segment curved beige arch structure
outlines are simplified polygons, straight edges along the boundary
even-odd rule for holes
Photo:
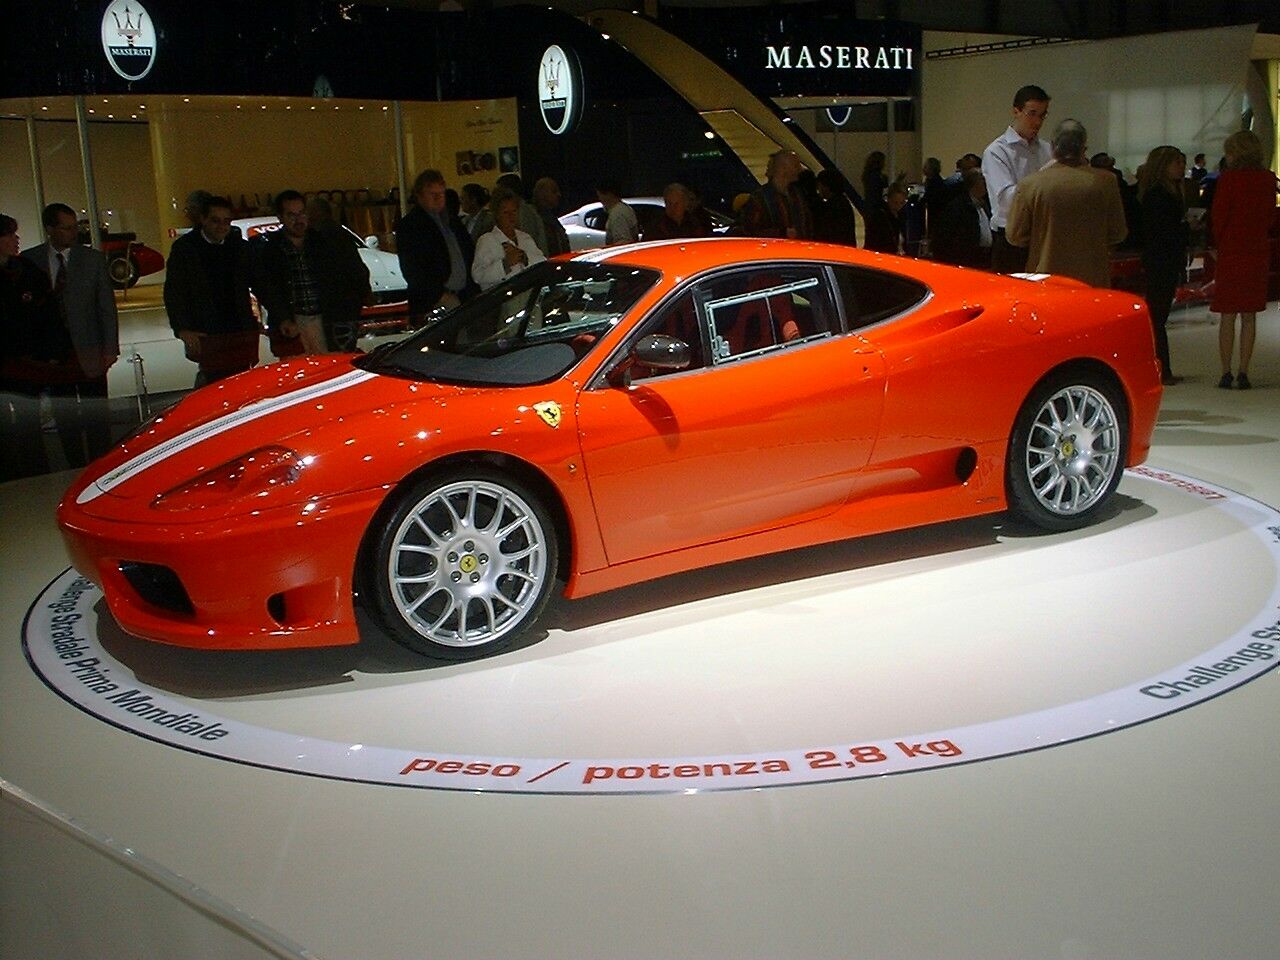
[[[599,10],[586,15],[586,21],[606,34],[652,70],[698,111],[711,128],[758,178],[763,181],[769,155],[780,149],[792,149],[805,165],[816,172],[828,164],[813,153],[779,116],[731,75],[685,42],[643,17],[621,10]]]

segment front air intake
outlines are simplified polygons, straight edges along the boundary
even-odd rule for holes
[[[143,601],[155,607],[175,613],[194,616],[194,607],[181,581],[173,570],[161,565],[126,561],[120,563],[119,568],[125,579]]]

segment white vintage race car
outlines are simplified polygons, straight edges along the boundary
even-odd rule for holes
[[[568,237],[571,251],[599,248],[605,246],[605,230],[607,214],[600,202],[592,202],[558,218]],[[632,207],[636,214],[641,235],[639,239],[644,240],[646,231],[661,218],[666,208],[662,197],[646,197],[624,198],[623,202]],[[724,214],[708,209],[713,231],[717,235],[724,235],[733,224],[733,220]]]

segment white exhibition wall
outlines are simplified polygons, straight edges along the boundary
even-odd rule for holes
[[[134,231],[140,240],[154,246],[161,231],[155,203],[154,175],[147,123],[90,122],[89,133],[101,217],[111,231]],[[0,211],[17,219],[24,247],[45,241],[35,194],[25,120],[0,118]],[[65,120],[41,120],[36,123],[37,136],[46,202],[65,202],[81,213],[87,204],[76,123]]]
[[[1222,140],[1239,128],[1256,27],[1247,25],[1096,41],[1083,41],[924,61],[922,80],[922,154],[941,158],[945,173],[964,152],[978,153],[1008,125],[1013,94],[1021,85],[1037,83],[1052,96],[1048,129],[1067,116],[1077,118],[1089,131],[1090,153],[1104,150],[1117,158],[1118,165],[1130,176],[1155,145],[1174,144],[1190,155],[1204,151],[1211,167],[1220,155]],[[928,35],[926,48],[960,46],[953,35]],[[1274,129],[1269,115],[1261,125],[1263,131]],[[1271,111],[1265,101],[1253,109]]]

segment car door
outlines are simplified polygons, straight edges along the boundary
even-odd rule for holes
[[[634,334],[664,333],[690,343],[694,357],[688,369],[674,373],[633,368],[630,386],[595,384],[580,395],[578,418],[584,463],[610,565],[765,530],[830,513],[846,502],[857,470],[867,462],[877,432],[883,393],[883,366],[878,354],[858,334],[843,333],[824,266],[783,264],[726,270],[702,279],[660,304]]]

